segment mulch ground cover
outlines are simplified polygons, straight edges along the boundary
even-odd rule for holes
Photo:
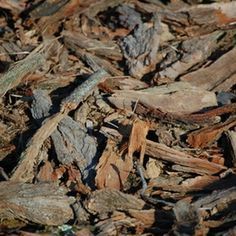
[[[0,0],[0,235],[25,236],[50,235],[80,236],[105,235],[217,235],[231,236],[236,235],[236,46],[236,1],[176,0],[27,0]]]

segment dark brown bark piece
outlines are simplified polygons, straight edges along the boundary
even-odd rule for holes
[[[38,22],[37,21],[38,28],[38,32],[43,36],[46,38],[50,38],[55,33],[56,33],[61,23],[66,17],[71,16],[78,10],[80,1],[78,0],[69,0],[67,1],[63,0],[60,0],[56,1],[52,1],[49,5],[51,6],[47,9],[46,5],[41,9],[38,9],[38,12],[35,12],[35,16],[40,18]],[[45,13],[46,16],[41,17],[38,15],[43,15]],[[46,11],[49,10],[48,12]]]
[[[176,123],[181,122],[187,124],[194,124],[192,123],[201,124],[212,124],[216,121],[217,121],[216,117],[225,114],[235,114],[236,112],[236,104],[234,103],[225,105],[221,107],[218,107],[203,113],[188,114],[184,115],[180,115],[172,113],[164,112],[160,110],[143,103],[139,102],[138,103],[135,111],[136,111],[137,114],[145,115],[145,116],[159,119],[163,121],[178,122]]]
[[[191,203],[190,200],[192,200],[187,198],[177,202],[174,208],[174,212],[177,220],[177,224],[173,228],[173,230],[181,234],[187,232],[188,230],[196,235],[205,235],[209,231],[209,227],[212,228],[218,227],[225,224],[230,225],[234,225],[235,219],[235,209],[236,191],[235,186],[231,188],[225,189],[219,191],[215,191],[210,194],[195,201]]]
[[[66,191],[63,187],[59,187],[53,183],[44,183],[32,184],[12,182],[0,182],[0,219],[18,219],[35,223],[47,225],[60,225],[65,223],[69,220],[73,218],[73,212],[70,206],[74,201],[74,198],[66,196]]]
[[[186,180],[182,180],[184,179],[180,177],[160,176],[154,179],[151,179],[148,185],[148,188],[161,188],[166,191],[177,192],[185,193],[190,192],[201,191],[205,191],[209,190],[208,186],[209,186],[213,183],[218,181],[220,177],[212,176],[205,175],[203,176],[199,176],[192,178],[187,178]]]
[[[109,74],[117,76],[121,76],[123,75],[121,71],[118,69],[110,62],[89,52],[87,52],[76,45],[71,39],[67,38],[65,38],[65,44],[68,49],[73,51],[76,55],[79,58],[87,64],[92,68],[93,68],[91,65],[91,60],[96,63],[96,64],[102,68],[104,68]]]
[[[226,208],[228,206],[236,200],[236,187],[232,187],[230,188],[221,190],[217,191],[217,190],[215,191],[211,194],[201,198],[193,203],[193,204],[196,208],[197,209],[205,207],[206,208],[213,209],[214,207],[218,208],[218,210]]]
[[[16,149],[15,145],[11,144],[10,144],[6,146],[2,146],[1,144],[0,149],[0,161],[2,160],[9,154]]]
[[[66,4],[71,0],[57,0],[55,1],[46,1],[37,6],[34,10],[30,12],[31,17],[35,18],[36,19],[45,16],[49,16],[55,13]]]
[[[175,11],[167,10],[163,11],[163,21],[168,24],[171,29],[177,33],[182,35],[193,36],[197,36],[205,34],[210,33],[220,28],[222,29],[229,28],[235,24],[236,18],[236,14],[234,10],[236,6],[236,2],[217,2],[219,3],[207,4],[202,4],[194,5],[190,7],[182,7]]]
[[[110,7],[111,8],[115,7],[120,4],[121,4],[126,0],[102,0],[100,1],[93,1],[92,4],[87,1],[85,1],[81,2],[83,6],[87,8],[83,9],[82,9],[81,13],[83,13],[87,15],[88,17],[93,18],[100,12],[104,11]]]

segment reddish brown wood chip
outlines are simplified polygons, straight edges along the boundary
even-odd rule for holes
[[[218,140],[223,132],[228,130],[236,125],[236,121],[235,117],[231,117],[231,118],[224,122],[219,124],[213,125],[209,127],[203,128],[199,130],[193,132],[188,135],[187,141],[192,147],[199,148],[199,147],[203,148],[208,146]]]
[[[96,169],[97,169],[97,173],[95,181],[98,189],[109,188],[120,190],[122,190],[125,182],[126,181],[129,174],[133,167],[133,162],[132,158],[117,151],[116,143],[112,140],[108,140],[106,147],[100,159]]]
[[[128,155],[131,159],[133,156],[134,152],[139,151],[140,151],[140,164],[143,165],[144,156],[145,152],[146,144],[146,137],[148,133],[149,129],[149,124],[146,122],[136,119],[133,124],[132,130],[129,138],[128,149]]]
[[[189,172],[192,173],[202,174],[206,174],[210,175],[218,173],[225,168],[224,166],[213,163],[209,161],[193,157],[193,156],[172,148],[170,148],[165,145],[153,142],[154,141],[147,140],[146,153],[146,154],[158,159],[181,165],[187,167],[189,167]]]

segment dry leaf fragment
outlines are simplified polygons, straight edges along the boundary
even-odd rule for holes
[[[108,140],[106,148],[100,158],[99,163],[97,166],[97,173],[95,181],[98,189],[106,188],[110,188],[117,189],[119,190],[123,188],[123,184],[124,184],[133,166],[132,158],[129,158],[127,155],[122,157],[122,154],[115,150],[116,143],[112,140]]]
[[[137,119],[136,119],[133,124],[132,130],[130,135],[128,147],[128,155],[131,159],[135,151],[140,151],[140,164],[143,165],[144,156],[145,152],[146,144],[146,137],[148,133],[149,129],[149,125],[147,122]]]

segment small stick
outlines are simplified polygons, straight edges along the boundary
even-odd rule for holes
[[[141,194],[140,194],[143,199],[153,204],[161,204],[159,203],[173,207],[175,205],[174,203],[159,199],[158,199],[151,197],[147,196],[145,193],[146,190],[148,186],[143,173],[143,165],[142,167],[139,163],[137,166],[138,175],[139,174],[141,179],[142,185],[142,187]]]
[[[145,192],[147,188],[147,183],[144,177],[143,172],[143,168],[142,170],[143,166],[139,164],[137,166],[137,170],[140,176],[142,184],[141,196],[144,196],[145,194]]]
[[[66,98],[62,100],[61,108],[61,112],[66,109],[67,111],[69,108],[69,111],[76,109],[80,102],[81,102],[87,98],[88,96],[93,90],[101,81],[105,76],[108,76],[108,74],[105,70],[101,69],[100,69],[89,77],[86,81],[79,86]]]

